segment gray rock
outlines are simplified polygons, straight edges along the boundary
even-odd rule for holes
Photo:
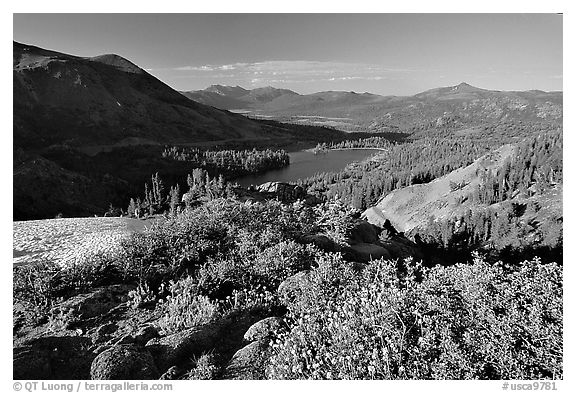
[[[367,263],[374,260],[382,258],[389,259],[391,256],[387,249],[383,247],[374,244],[368,243],[359,243],[350,247],[353,252],[355,257],[358,261]]]
[[[362,213],[361,218],[366,220],[370,223],[379,227],[384,228],[385,223],[388,219],[384,213],[380,208],[374,206],[369,208]]]
[[[269,182],[261,184],[257,187],[257,191],[264,193],[272,194],[276,197],[283,202],[293,202],[299,199],[304,199],[307,195],[306,191],[301,186],[293,185],[287,183],[277,182]]]
[[[119,345],[108,349],[100,353],[93,361],[90,370],[91,379],[96,380],[128,380],[139,379],[143,380],[158,379],[159,374],[151,354],[144,348],[134,345]]]
[[[160,372],[164,372],[171,367],[209,350],[213,348],[223,328],[223,324],[217,323],[213,323],[192,328],[163,337],[154,338],[146,343],[146,347],[153,356]]]
[[[268,342],[268,340],[259,340],[249,344],[236,352],[227,366],[224,372],[223,379],[256,380],[260,380],[265,379],[265,370],[267,362],[272,352]]]
[[[145,345],[147,342],[154,338],[158,337],[159,335],[158,329],[153,325],[147,325],[145,326],[140,328],[136,334],[134,335],[134,339],[137,344]]]
[[[377,227],[368,222],[364,220],[355,220],[354,224],[349,233],[349,237],[350,243],[376,243],[378,240],[379,231]]]
[[[399,258],[404,259],[410,257],[417,259],[423,259],[423,254],[417,245],[409,240],[400,236],[394,236],[388,240],[382,240],[378,243],[387,249],[393,258]]]
[[[244,335],[244,341],[250,342],[269,339],[284,329],[285,329],[285,323],[281,318],[277,317],[270,317],[259,321],[254,324],[248,329]]]
[[[316,234],[314,235],[306,235],[302,237],[301,241],[305,244],[314,244],[320,249],[327,252],[335,252],[339,250],[339,246],[333,241],[325,235]]]

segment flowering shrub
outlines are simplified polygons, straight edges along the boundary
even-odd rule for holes
[[[198,294],[196,282],[192,277],[187,277],[179,281],[172,283],[169,290],[170,294],[162,303],[160,308],[163,315],[158,324],[165,332],[170,333],[180,331],[192,327],[208,323],[213,321],[219,316],[218,305],[212,302],[208,297]]]
[[[238,290],[234,290],[232,294],[224,299],[219,301],[219,305],[220,309],[224,315],[229,315],[240,312],[247,311],[258,311],[270,314],[280,304],[276,292],[272,292],[264,287],[257,287],[255,288]]]
[[[242,244],[238,253],[230,255],[226,258],[210,260],[199,269],[198,276],[199,283],[203,293],[207,294],[212,297],[220,297],[224,295],[229,295],[232,290],[237,290],[253,288],[260,286],[275,289],[283,280],[299,271],[309,268],[313,260],[312,247],[301,245],[291,240],[289,241],[282,241],[261,251],[258,242],[247,242]]]
[[[129,291],[128,296],[128,304],[134,309],[146,307],[148,305],[153,304],[157,300],[156,295],[150,288],[147,283],[143,283],[138,285],[134,290]]]
[[[413,264],[408,260],[399,270],[393,262],[379,260],[373,263],[356,280],[345,280],[342,287],[315,297],[307,297],[304,302],[313,302],[312,306],[300,307],[292,305],[289,323],[291,330],[283,335],[273,344],[274,352],[267,369],[267,378],[274,379],[522,379],[562,378],[562,269],[554,264],[544,265],[537,260],[525,262],[515,269],[489,265],[476,255],[473,265],[438,266],[429,270]],[[318,274],[313,270],[311,279]]]

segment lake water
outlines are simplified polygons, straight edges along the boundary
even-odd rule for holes
[[[246,176],[232,180],[243,186],[256,185],[271,181],[286,182],[293,182],[297,180],[312,176],[317,173],[328,172],[337,172],[342,170],[349,164],[355,161],[362,161],[378,152],[378,150],[372,149],[352,149],[350,150],[331,150],[325,153],[314,154],[308,151],[302,151],[289,153],[290,159],[290,165],[282,169],[270,171],[257,175]]]

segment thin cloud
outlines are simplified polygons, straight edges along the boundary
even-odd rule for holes
[[[180,74],[174,77],[190,79],[195,78],[201,79],[210,78],[235,78],[240,79],[251,85],[262,85],[278,83],[287,84],[297,84],[309,82],[331,82],[357,80],[379,80],[388,79],[393,76],[397,77],[415,71],[411,69],[385,67],[373,64],[351,63],[323,61],[311,61],[299,60],[295,61],[277,60],[247,63],[238,63],[214,65],[186,66],[177,67],[172,69]]]

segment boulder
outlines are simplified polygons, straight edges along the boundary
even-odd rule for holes
[[[350,243],[375,243],[378,241],[379,231],[377,227],[368,222],[364,220],[355,220],[351,229],[349,233],[349,239]]]
[[[368,221],[370,223],[379,227],[384,228],[384,223],[388,220],[382,210],[375,206],[369,208],[362,213],[361,218]]]
[[[374,260],[382,258],[389,259],[391,256],[387,249],[378,245],[369,243],[359,243],[350,247],[356,259],[360,262],[366,263]]]
[[[293,202],[299,199],[306,198],[307,194],[304,188],[300,186],[279,182],[268,182],[262,184],[257,187],[257,191],[264,193],[272,194],[282,202]]]
[[[259,340],[251,343],[236,352],[225,369],[223,377],[225,379],[250,380],[260,380],[265,379],[265,370],[268,359],[272,352],[268,340]]]
[[[52,358],[50,352],[45,350],[36,351],[30,350],[14,349],[13,354],[13,379],[18,380],[28,379],[39,380],[49,379],[53,378]],[[60,379],[68,379],[64,377]]]
[[[167,336],[154,338],[146,343],[146,347],[154,357],[157,367],[162,373],[169,369],[170,367],[186,361],[195,356],[197,356],[212,349],[217,341],[224,326],[220,323],[212,323],[188,329]]]
[[[280,284],[278,288],[278,293],[282,301],[287,304],[294,300],[301,293],[302,289],[308,282],[308,276],[310,272],[307,270],[296,273],[295,275],[289,277]]]
[[[397,258],[404,259],[410,257],[417,259],[423,259],[423,254],[417,245],[409,240],[400,236],[394,236],[387,240],[381,240],[379,243],[381,246],[387,249],[393,258]]]
[[[320,249],[327,252],[336,252],[339,250],[339,246],[333,241],[325,235],[317,234],[312,235],[306,235],[301,238],[301,241],[305,244],[314,244]]]
[[[251,342],[261,340],[266,340],[271,338],[284,329],[285,329],[285,324],[282,318],[276,317],[269,317],[255,323],[248,329],[244,335],[244,341]]]
[[[39,380],[44,379],[88,379],[90,374],[90,366],[96,355],[89,350],[92,343],[90,337],[72,336],[51,336],[32,339],[24,342],[13,348],[13,379]]]
[[[96,380],[143,380],[158,379],[159,374],[153,358],[149,352],[142,347],[134,345],[117,345],[102,352],[93,360],[90,370],[91,379]]]
[[[141,327],[134,336],[134,339],[137,344],[144,345],[149,341],[154,338],[158,337],[159,335],[158,329],[153,325],[148,325]]]

